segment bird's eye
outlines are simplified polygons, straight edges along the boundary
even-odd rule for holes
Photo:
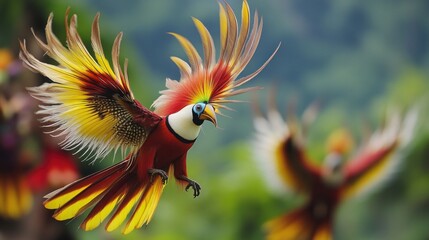
[[[205,106],[206,105],[202,103],[198,103],[196,104],[195,104],[193,109],[195,113],[199,114],[203,112]]]

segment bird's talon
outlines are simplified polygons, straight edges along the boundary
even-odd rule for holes
[[[190,180],[187,186],[186,185],[185,191],[189,191],[188,190],[191,186],[194,192],[193,194],[194,198],[195,198],[200,195],[200,192],[201,188],[198,183],[195,182]]]
[[[185,176],[184,176],[177,177],[177,178],[188,183],[186,187],[185,186],[185,191],[189,191],[187,190],[192,187],[192,188],[194,192],[193,194],[194,198],[200,195],[200,191],[201,189],[200,185],[196,182],[190,179]]]
[[[167,174],[164,170],[158,169],[150,169],[149,168],[148,173],[150,176],[150,181],[153,182],[153,179],[155,175],[159,175],[161,177],[163,184],[166,184],[168,179],[168,175]]]

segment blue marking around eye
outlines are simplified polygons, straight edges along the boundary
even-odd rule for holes
[[[200,115],[204,110],[206,105],[205,103],[198,103],[194,105],[193,110],[196,114]]]

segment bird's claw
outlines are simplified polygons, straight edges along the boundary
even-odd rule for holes
[[[168,179],[168,175],[167,174],[164,170],[158,169],[150,169],[149,168],[148,173],[150,176],[150,182],[153,182],[153,179],[155,175],[159,175],[161,177],[163,184],[166,184]]]
[[[201,189],[200,185],[196,182],[188,179],[188,184],[185,189],[185,191],[189,191],[188,190],[191,186],[194,192],[193,194],[194,198],[200,195],[200,191]]]

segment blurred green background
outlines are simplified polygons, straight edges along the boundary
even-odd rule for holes
[[[321,101],[321,111],[310,129],[309,155],[318,163],[324,156],[324,140],[333,129],[346,125],[359,139],[363,121],[374,127],[385,115],[387,107],[397,107],[403,109],[419,103],[421,112],[417,134],[396,177],[379,191],[364,198],[347,202],[340,206],[334,226],[334,239],[429,239],[429,123],[428,119],[429,95],[429,1],[420,0],[402,1],[383,0],[373,1],[341,0],[277,0],[263,1],[249,0],[252,13],[257,8],[265,23],[259,48],[244,74],[249,73],[265,61],[280,42],[282,46],[273,60],[251,84],[264,87],[258,94],[262,102],[272,86],[276,86],[279,109],[286,109],[287,104],[294,102],[299,115],[311,102]],[[81,218],[64,223],[71,239],[150,239],[159,240],[176,239],[263,239],[262,223],[303,203],[304,199],[300,196],[275,194],[269,191],[253,158],[250,144],[253,134],[250,105],[246,103],[229,106],[237,110],[224,113],[230,117],[220,117],[218,130],[207,123],[188,156],[188,175],[202,186],[202,194],[195,199],[170,181],[166,189],[153,219],[148,226],[123,237],[119,232],[107,233],[101,228],[88,233],[77,229]],[[204,22],[218,44],[218,6],[216,1],[182,0],[113,1],[79,0],[72,1],[56,0],[27,1],[23,0],[0,0],[0,48],[10,49],[16,57],[18,53],[18,39],[32,41],[30,27],[41,37],[49,13],[54,12],[54,32],[64,40],[64,14],[67,7],[71,6],[71,12],[78,14],[79,32],[88,44],[91,22],[97,11],[101,13],[101,31],[105,52],[109,52],[115,35],[122,30],[124,34],[121,57],[129,59],[129,73],[134,96],[148,107],[164,87],[166,77],[179,79],[179,71],[169,57],[173,55],[186,58],[176,39],[166,33],[171,31],[182,34],[195,43],[199,43],[199,37],[190,16],[198,18]],[[38,216],[33,214],[11,222],[6,219],[0,220],[0,239],[29,239],[23,222],[38,221]],[[21,75],[16,81],[21,88],[31,86],[42,80],[27,70],[22,70]],[[80,163],[82,176],[111,164],[112,159],[106,159],[95,164]],[[231,0],[230,3],[239,16],[241,1]],[[252,94],[245,94],[237,99],[250,101]],[[36,196],[34,206],[38,206],[41,196]],[[15,231],[7,230],[11,225]],[[39,214],[47,214],[39,209]]]

